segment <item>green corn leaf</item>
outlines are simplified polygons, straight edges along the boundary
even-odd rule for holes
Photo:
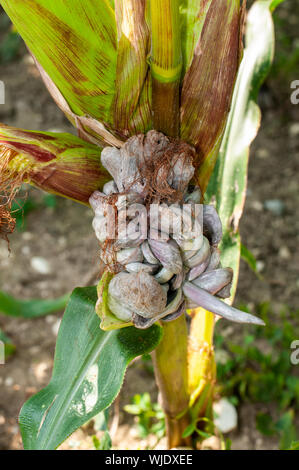
[[[275,9],[275,8],[285,1],[287,0],[265,0],[265,2],[268,2],[270,10],[272,13]]]
[[[270,69],[274,52],[274,27],[270,10],[272,2],[257,0],[250,10],[247,19],[245,48],[236,83],[230,112],[218,160],[207,191],[207,199],[216,198],[216,206],[223,225],[224,234],[221,247],[223,265],[234,269],[234,279],[232,291],[232,299],[235,294],[238,276],[241,245],[238,229],[240,218],[243,211],[246,193],[249,152],[249,148],[256,135],[260,125],[261,117],[260,109],[256,103],[259,89]]]
[[[105,122],[109,122],[111,117],[110,112],[115,93],[117,36],[115,15],[112,0],[1,0],[1,4],[13,22],[29,48],[63,95],[74,113],[78,115],[88,115]]]
[[[10,316],[14,317],[27,318],[34,318],[44,316],[53,313],[57,312],[64,309],[68,301],[70,295],[68,294],[56,299],[46,300],[40,300],[36,299],[28,300],[19,300],[8,294],[0,290],[0,313]]]
[[[151,351],[157,346],[161,338],[162,330],[159,326],[155,325],[146,330],[138,330],[133,327],[107,332],[102,331],[99,327],[99,319],[95,312],[95,306],[97,299],[96,287],[75,289],[69,302],[59,331],[55,354],[53,375],[49,385],[27,401],[20,412],[20,426],[25,449],[55,449],[72,433],[82,425],[110,405],[118,394],[122,384],[126,368],[130,361],[135,357]]]
[[[109,432],[105,431],[104,434],[100,440],[94,435],[92,438],[94,446],[96,450],[110,450],[112,445],[111,436],[110,438]]]
[[[256,275],[260,280],[262,280],[262,276],[259,273],[257,267],[257,263],[256,259],[254,255],[245,245],[241,243],[240,253],[241,257],[248,265],[251,269]]]
[[[10,338],[6,336],[6,335],[0,328],[0,365],[16,352],[16,347],[12,342]],[[4,349],[2,345],[2,343],[4,345]]]
[[[241,242],[241,256],[244,260],[255,273],[257,273],[256,259],[252,252],[243,244]]]
[[[70,120],[89,141],[100,144],[111,143],[119,145],[124,138],[139,132],[145,132],[151,128],[151,85],[147,57],[150,51],[149,30],[146,19],[146,0],[55,0],[0,0],[2,5],[22,36],[34,58],[46,86],[56,102]]]

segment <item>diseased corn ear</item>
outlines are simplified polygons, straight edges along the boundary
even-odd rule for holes
[[[199,170],[199,178],[201,186],[204,190],[215,164],[229,111],[235,81],[242,51],[242,42],[240,38],[243,21],[243,10],[240,6],[240,0],[203,0],[197,3],[198,18],[194,21],[195,2],[192,2],[192,7],[189,11],[187,18],[187,26],[183,32],[185,36],[185,59],[186,73],[183,81],[181,99],[181,138],[195,146],[197,153],[197,164],[201,166]]]
[[[28,182],[46,191],[70,198],[78,202],[88,204],[89,197],[96,190],[102,187],[105,182],[109,179],[109,175],[100,163],[101,149],[95,145],[90,144],[73,135],[30,131],[17,129],[0,124],[0,192],[2,196],[2,204],[9,204],[19,186],[24,182]]]

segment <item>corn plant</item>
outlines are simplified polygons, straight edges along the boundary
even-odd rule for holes
[[[47,88],[57,104],[77,130],[78,136],[17,129],[0,124],[1,204],[0,208],[1,234],[5,240],[13,230],[15,223],[10,211],[12,200],[23,182],[91,207],[95,213],[93,228],[99,241],[103,275],[97,287],[77,288],[70,297],[58,335],[52,378],[48,386],[26,402],[20,413],[20,426],[25,449],[55,449],[82,424],[109,407],[120,391],[127,366],[138,355],[153,352],[156,379],[162,399],[169,447],[199,445],[195,442],[211,425],[215,372],[213,333],[216,317],[244,323],[263,324],[262,320],[231,306],[237,283],[241,244],[238,227],[244,204],[249,147],[259,127],[260,112],[256,102],[258,90],[269,69],[273,55],[274,34],[271,13],[281,1],[257,0],[246,16],[246,2],[238,0],[20,0],[0,0],[1,4],[24,40]],[[154,205],[158,225],[152,230],[150,212]],[[172,220],[168,233],[160,226],[170,215]],[[178,229],[177,218],[187,220],[182,234]],[[150,231],[145,234],[136,229],[141,220]],[[108,233],[115,222],[117,237]],[[136,222],[136,209],[141,215]]]

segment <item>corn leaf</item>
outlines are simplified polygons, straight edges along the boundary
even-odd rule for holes
[[[102,144],[109,143],[117,143],[118,136],[122,140],[131,135],[149,130],[151,126],[151,118],[150,103],[151,99],[149,66],[146,61],[150,46],[149,41],[149,31],[146,19],[146,0],[57,0],[49,2],[48,0],[1,0],[0,2],[24,39],[36,62],[38,68],[49,91],[58,105],[72,122],[88,140]]]
[[[79,115],[88,115],[105,122],[109,122],[111,117],[110,109],[114,100],[117,56],[116,51],[117,43],[116,20],[112,2],[107,0],[37,0],[1,0],[1,4],[14,23],[30,50],[57,86],[70,106],[73,112]]]
[[[0,365],[3,365],[7,359],[13,355],[16,351],[16,347],[11,340],[0,328]]]
[[[196,163],[201,165],[199,172],[200,186],[205,190],[217,157],[228,114],[242,50],[240,35],[243,15],[239,0],[219,0],[210,2],[191,2],[191,10],[187,9],[189,2],[186,3],[186,17],[187,25],[183,31],[185,48],[185,61],[187,68],[182,85],[181,108],[181,135],[182,139],[194,145],[197,151],[198,158]],[[198,18],[194,18],[197,3]]]
[[[117,56],[116,93],[113,110],[114,116],[113,126],[124,136],[134,135],[140,132],[147,132],[151,127],[151,114],[150,103],[151,99],[150,88],[150,80],[149,67],[147,61],[147,56],[149,52],[149,29],[146,20],[146,0],[116,0],[115,5],[118,35]]]
[[[22,130],[0,124],[0,191],[5,193],[8,187],[13,188],[23,182],[28,182],[44,190],[87,204],[91,193],[98,189],[110,178],[108,173],[102,166],[100,161],[101,149],[97,146],[70,134],[51,133]]]
[[[149,38],[149,28],[153,26],[149,17],[146,0],[93,0],[55,0],[50,3],[46,0],[0,0],[34,56],[42,77],[55,100],[71,121],[79,129],[81,137],[101,145],[108,143],[119,146],[124,139],[139,132],[145,132],[152,127],[151,84],[148,61],[151,50]],[[182,138],[195,145],[198,152],[198,162],[209,161],[203,169],[209,175],[212,170],[219,147],[228,111],[240,55],[240,25],[241,19],[240,0],[196,0],[180,0],[181,42],[183,65],[183,77],[181,120]],[[164,32],[156,40],[165,43]]]
[[[99,327],[99,320],[95,312],[95,305],[97,298],[96,287],[77,288],[72,294],[60,327],[56,348],[53,374],[49,385],[27,401],[21,411],[19,421],[25,449],[55,449],[72,433],[78,428],[110,405],[118,394],[124,378],[125,371],[129,362],[137,356],[150,352],[155,348],[161,339],[162,330],[157,324],[146,330],[139,330],[133,327],[106,332],[102,331]]]
[[[231,109],[221,148],[219,157],[208,188],[207,195],[208,200],[216,199],[216,206],[222,222],[224,234],[221,249],[223,266],[228,266],[234,269],[234,278],[231,301],[235,294],[238,276],[241,244],[238,230],[240,218],[242,214],[246,195],[249,148],[259,129],[261,118],[261,112],[256,102],[259,89],[270,69],[274,52],[274,28],[271,13],[271,6],[272,2],[260,0],[255,2],[249,12],[247,20],[245,49],[237,79],[233,97]]]
[[[253,272],[255,273],[259,280],[261,280],[263,279],[259,272],[258,271],[257,267],[257,263],[256,259],[254,255],[245,245],[241,243],[240,251],[240,255],[242,259],[246,262]]]
[[[182,44],[183,66],[184,75],[191,64],[193,58],[195,47],[199,40],[206,18],[209,9],[213,0],[180,0],[181,29]]]
[[[25,318],[34,318],[44,316],[53,313],[57,312],[64,309],[69,299],[70,295],[68,294],[56,299],[45,300],[41,299],[19,300],[8,294],[0,290],[0,313],[3,314],[14,317]]]

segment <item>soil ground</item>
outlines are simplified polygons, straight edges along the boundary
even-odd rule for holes
[[[241,262],[240,277],[236,303],[247,303],[253,311],[258,303],[269,300],[277,311],[284,303],[293,309],[299,309],[299,250],[299,219],[298,215],[299,199],[299,106],[290,104],[290,82],[299,78],[299,70],[290,77],[269,79],[261,94],[263,116],[261,130],[251,149],[247,200],[240,228],[243,242],[256,256],[263,281],[259,280],[245,262]],[[55,208],[42,207],[26,216],[26,229],[11,236],[11,252],[9,256],[5,242],[0,242],[0,288],[20,298],[49,298],[58,296],[70,291],[76,286],[85,285],[96,268],[98,261],[98,246],[91,228],[92,213],[89,209],[58,197]],[[17,352],[0,371],[0,449],[22,449],[17,422],[18,413],[25,400],[48,383],[51,373],[56,336],[61,314],[33,320],[21,320],[0,316],[0,326],[16,345]],[[0,121],[16,127],[40,130],[74,131],[47,93],[28,55],[24,54],[17,61],[0,66],[0,78],[6,85],[6,104],[0,107]],[[130,416],[121,410],[135,393],[149,391],[156,401],[156,390],[153,376],[137,361],[128,371],[120,402],[120,424],[114,439],[114,446],[131,449],[143,448],[152,443],[147,440],[140,442]],[[255,428],[255,413],[264,409],[265,405],[244,404],[239,408],[239,428],[230,435],[233,449],[277,449],[277,440],[263,437]],[[63,447],[68,449],[93,448],[91,436],[93,431],[88,425],[70,437]],[[281,214],[275,215],[265,208],[265,202],[274,199],[281,201]],[[47,274],[40,274],[32,262],[33,257],[41,257],[47,262]],[[30,188],[30,196],[40,202],[43,195],[38,191]],[[282,17],[291,11],[282,8]]]

